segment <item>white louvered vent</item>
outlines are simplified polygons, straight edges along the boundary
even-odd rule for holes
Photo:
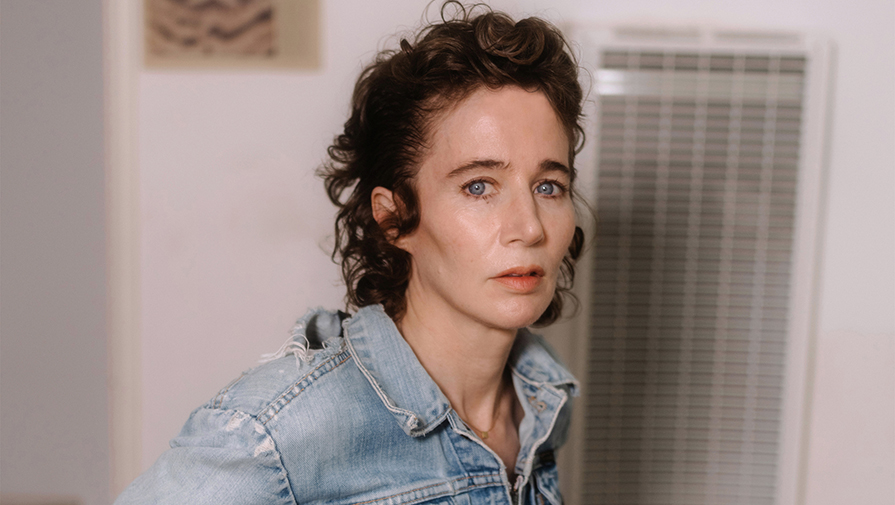
[[[809,356],[821,172],[824,97],[829,53],[822,44],[813,49],[800,37],[726,33],[627,31],[594,38],[583,32],[583,56],[594,75],[591,152],[578,163],[579,170],[597,169],[591,184],[596,197],[597,235],[589,257],[585,353],[583,427],[578,430],[578,499],[581,504],[791,504],[799,500],[799,454]]]

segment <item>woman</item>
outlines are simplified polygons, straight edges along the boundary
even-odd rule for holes
[[[581,93],[575,64],[559,31],[535,17],[515,23],[505,15],[488,11],[476,16],[460,8],[458,17],[425,27],[412,44],[402,39],[400,51],[382,53],[362,74],[354,91],[352,115],[329,151],[331,160],[322,170],[329,196],[338,207],[336,255],[340,256],[352,314],[318,309],[298,321],[291,340],[265,364],[244,374],[193,414],[168,451],[116,503],[427,503],[561,503],[553,452],[565,438],[576,381],[526,326],[549,324],[561,314],[563,292],[568,289],[582,241],[572,201],[575,150],[581,141]]]

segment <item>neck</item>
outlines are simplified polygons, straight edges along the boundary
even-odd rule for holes
[[[496,329],[457,317],[449,311],[434,311],[427,305],[424,318],[412,298],[408,297],[405,315],[398,324],[400,331],[426,370],[447,397],[453,407],[464,420],[481,430],[488,430],[493,424],[499,407],[507,392],[513,390],[504,386],[509,377],[505,372],[507,361],[516,336],[516,330]]]

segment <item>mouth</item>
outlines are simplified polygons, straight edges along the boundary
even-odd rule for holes
[[[542,277],[545,275],[544,271],[540,266],[534,266],[516,267],[506,270],[495,276],[496,278],[505,277]]]
[[[534,291],[540,284],[545,274],[542,268],[535,266],[527,266],[525,267],[515,267],[502,272],[493,278],[496,281],[515,292],[520,292],[524,293]]]

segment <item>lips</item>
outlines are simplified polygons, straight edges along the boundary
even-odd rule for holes
[[[530,292],[536,289],[542,281],[544,276],[544,270],[537,266],[526,266],[524,267],[515,267],[502,272],[493,278],[493,279],[511,290],[523,293]]]

